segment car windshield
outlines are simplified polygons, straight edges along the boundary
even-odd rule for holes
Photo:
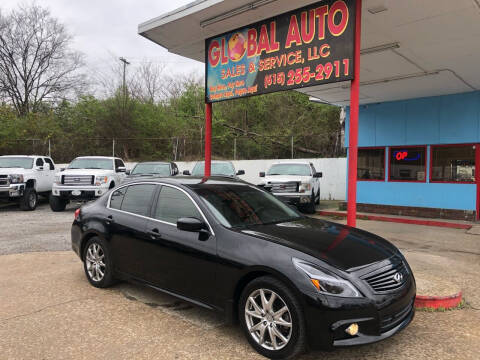
[[[68,167],[68,169],[94,169],[113,170],[113,162],[111,159],[93,158],[77,158],[72,161]]]
[[[18,168],[31,169],[33,166],[33,158],[19,157],[0,157],[0,168]]]
[[[235,170],[232,164],[228,162],[213,162],[211,165],[211,175],[235,176]],[[198,162],[195,166],[192,172],[193,177],[194,176],[204,176],[204,166],[205,168],[204,162]]]
[[[306,164],[276,164],[271,167],[268,172],[267,175],[271,176],[274,175],[289,175],[306,176],[310,176],[311,174],[310,166]]]
[[[138,163],[132,171],[131,174],[134,175],[146,174],[153,175],[159,175],[170,176],[170,164],[166,163]]]
[[[270,194],[266,192],[249,185],[238,184],[224,185],[201,184],[193,189],[202,199],[220,223],[229,228],[234,228],[285,222],[299,219],[303,217],[299,213]]]

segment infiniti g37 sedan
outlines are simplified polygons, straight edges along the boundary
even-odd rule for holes
[[[398,249],[384,239],[364,231],[322,220],[305,217],[267,192],[242,181],[225,177],[196,178],[192,177],[139,179],[116,188],[96,201],[77,210],[72,228],[72,248],[83,261],[86,277],[93,286],[103,288],[113,284],[115,280],[133,281],[159,290],[206,308],[222,312],[230,320],[239,322],[250,344],[262,355],[278,359],[293,358],[307,349],[324,349],[375,342],[391,336],[407,326],[414,316],[415,281],[410,267]]]

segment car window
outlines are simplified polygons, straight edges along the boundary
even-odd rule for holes
[[[232,164],[228,162],[212,162],[211,165],[211,175],[235,176],[235,170]],[[195,166],[192,172],[193,177],[194,176],[204,176],[204,172],[205,164],[204,162],[198,162]]]
[[[99,158],[77,158],[72,161],[68,167],[68,169],[94,169],[113,170],[113,162],[111,159]]]
[[[155,185],[151,184],[141,184],[137,185],[133,185],[128,187],[124,196],[120,209],[124,211],[143,216],[148,216],[151,202],[155,189]]]
[[[120,210],[121,208],[122,202],[124,198],[125,193],[127,189],[127,187],[123,187],[113,192],[110,202],[110,208]]]
[[[52,160],[48,158],[44,158],[45,162],[49,164],[50,166],[50,170],[55,170],[55,167]]]
[[[44,161],[40,158],[37,158],[36,162],[36,166],[42,166],[44,165]]]
[[[149,175],[155,175],[170,176],[170,164],[166,163],[140,163],[135,166],[135,167],[131,173],[133,175],[142,175],[140,174]]]
[[[125,167],[125,165],[122,160],[118,159],[115,159],[115,168],[124,167]]]
[[[156,219],[170,223],[175,224],[179,218],[190,217],[194,217],[202,220],[202,217],[198,210],[190,198],[186,194],[179,190],[168,186],[163,186],[160,192],[154,216]]]
[[[271,167],[267,174],[268,176],[279,175],[288,175],[307,176],[311,176],[311,167],[307,164],[290,164],[287,163],[283,164],[276,164]]]

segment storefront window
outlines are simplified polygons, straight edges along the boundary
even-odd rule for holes
[[[385,178],[385,148],[365,149],[361,149],[361,147],[358,151],[358,157],[357,168],[358,180],[376,180],[383,181]]]
[[[432,154],[431,175],[431,181],[436,182],[475,182],[475,149],[473,145],[464,145],[460,146],[432,146],[431,150]]]
[[[392,147],[390,150],[390,181],[397,181],[425,182],[426,178],[426,147]]]

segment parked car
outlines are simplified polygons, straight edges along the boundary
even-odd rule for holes
[[[126,175],[126,168],[122,159],[110,157],[100,157],[78,157],[72,161],[66,169],[56,175],[50,199],[50,206],[52,210],[57,212],[65,210],[66,205],[72,200],[81,201],[89,201],[101,196],[117,185],[121,184]]]
[[[35,210],[38,200],[38,195],[42,195],[48,197],[51,191],[56,171],[54,161],[49,157],[37,155],[26,156],[15,155],[11,156],[0,156],[0,198],[9,201],[18,201],[21,209],[27,211]]]
[[[71,233],[73,249],[83,262],[86,276],[91,285],[100,288],[109,287],[117,279],[137,282],[209,309],[220,311],[230,320],[239,322],[250,344],[261,354],[270,358],[290,358],[302,352],[307,346],[312,349],[330,349],[334,347],[371,343],[390,337],[407,326],[414,317],[415,280],[407,261],[396,247],[384,239],[368,232],[323,220],[306,217],[267,192],[245,182],[224,177],[175,177],[145,179],[123,185],[92,203],[84,205],[76,211]]]
[[[279,162],[272,165],[265,175],[264,171],[258,175],[264,179],[261,185],[267,190],[271,192],[276,196],[289,203],[298,206],[311,214],[315,212],[315,205],[320,202],[320,183],[319,179],[324,175],[320,172],[317,172],[313,164],[306,162]]]
[[[232,162],[228,161],[211,161],[211,175],[224,176],[234,177],[244,175],[246,171],[242,170],[236,171],[234,166]],[[204,176],[205,170],[205,162],[201,161],[196,163],[191,173],[187,170],[184,171],[183,174],[189,176],[189,175],[196,176]]]
[[[127,176],[124,181],[128,180],[132,180],[141,177],[164,176],[175,176],[179,174],[179,170],[177,164],[173,162],[142,162],[137,164]]]

